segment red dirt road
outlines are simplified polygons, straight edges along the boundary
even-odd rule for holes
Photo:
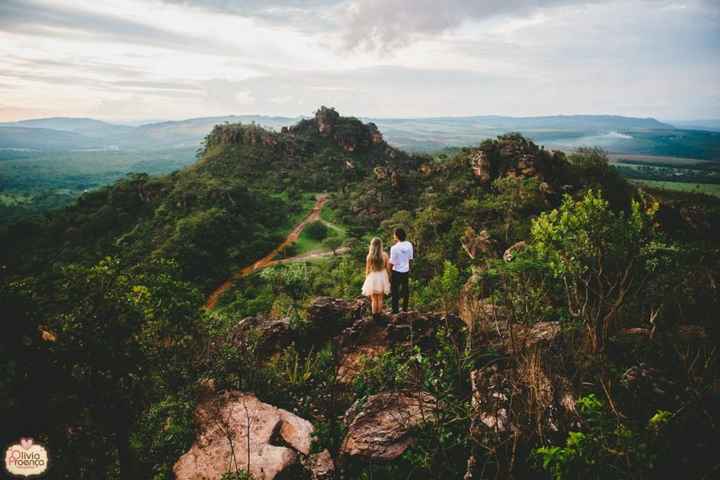
[[[316,203],[308,216],[303,221],[296,225],[282,243],[277,246],[268,254],[254,263],[239,270],[223,283],[209,296],[205,307],[210,310],[214,309],[223,293],[230,288],[235,281],[241,278],[251,274],[258,270],[277,262],[273,260],[280,252],[290,244],[298,240],[299,237],[306,225],[320,219],[320,213],[327,199],[327,195],[318,195]]]

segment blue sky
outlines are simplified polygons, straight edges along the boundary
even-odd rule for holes
[[[175,118],[232,114],[308,115],[323,103],[349,115],[382,117],[470,115],[532,115],[602,113],[670,119],[720,118],[720,0],[629,0],[625,1],[527,0],[236,0],[1,0],[0,11],[0,120],[53,116],[88,116],[115,120]]]

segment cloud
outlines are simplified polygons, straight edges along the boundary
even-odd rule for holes
[[[350,48],[362,47],[372,49],[378,48],[387,50],[406,45],[420,35],[435,35],[460,26],[468,20],[481,20],[499,16],[530,16],[543,8],[554,7],[562,5],[595,3],[602,0],[449,0],[442,1],[431,0],[356,0],[349,6],[346,14],[349,27],[343,36],[346,46]]]
[[[336,9],[350,0],[244,0],[240,1],[230,0],[160,0],[164,3],[202,9],[213,12],[237,15],[273,25],[305,32],[311,32],[315,33],[324,32],[338,28]]]
[[[174,49],[179,50],[186,49],[211,53],[220,46],[213,42],[201,41],[189,36],[119,16],[89,11],[69,6],[46,3],[35,0],[1,0],[0,5],[0,32],[16,33],[34,35],[44,35],[57,39],[61,37],[81,37],[89,35],[102,40]]]

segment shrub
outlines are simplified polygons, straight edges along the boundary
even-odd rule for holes
[[[538,464],[556,480],[583,478],[588,479],[599,479],[649,478],[656,461],[663,452],[662,445],[665,427],[673,416],[669,411],[659,411],[643,426],[636,427],[617,420],[594,394],[579,398],[577,405],[586,427],[585,431],[570,431],[564,445],[537,448],[533,451]]]
[[[623,308],[634,300],[648,293],[647,281],[651,274],[659,271],[670,262],[675,250],[665,243],[655,230],[653,219],[656,206],[643,210],[639,202],[632,202],[630,214],[613,211],[599,193],[590,190],[579,201],[566,196],[560,208],[543,214],[533,221],[531,232],[534,250],[547,265],[553,277],[562,282],[569,312],[572,316],[585,325],[594,351],[603,350],[612,331],[619,327]],[[658,302],[662,302],[664,298],[653,293]]]
[[[308,237],[319,242],[327,237],[329,233],[328,228],[325,224],[320,221],[316,221],[311,223],[305,227],[305,232]]]

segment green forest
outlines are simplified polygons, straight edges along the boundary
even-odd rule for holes
[[[720,476],[717,443],[720,432],[720,328],[720,198],[697,191],[670,191],[627,180],[599,148],[580,148],[571,154],[545,148],[517,133],[505,134],[471,148],[454,148],[435,155],[404,152],[387,144],[377,126],[323,107],[312,117],[275,132],[253,124],[219,124],[206,136],[194,162],[186,150],[162,158],[170,174],[133,173],[31,215],[19,214],[0,226],[0,294],[4,333],[0,338],[0,443],[31,436],[47,447],[51,459],[47,478],[98,479],[449,479],[711,479]],[[415,250],[410,282],[410,311],[373,320],[368,301],[361,296],[369,240],[378,236],[389,249],[395,227],[405,228]],[[268,266],[237,275],[276,248],[304,218],[312,220]],[[251,437],[250,407],[257,408],[252,433],[273,415],[283,419],[263,437]],[[696,181],[702,166],[689,167],[687,181]],[[670,167],[658,166],[652,178],[661,181]],[[207,300],[227,281],[216,306]],[[17,208],[7,200],[2,214]]]

